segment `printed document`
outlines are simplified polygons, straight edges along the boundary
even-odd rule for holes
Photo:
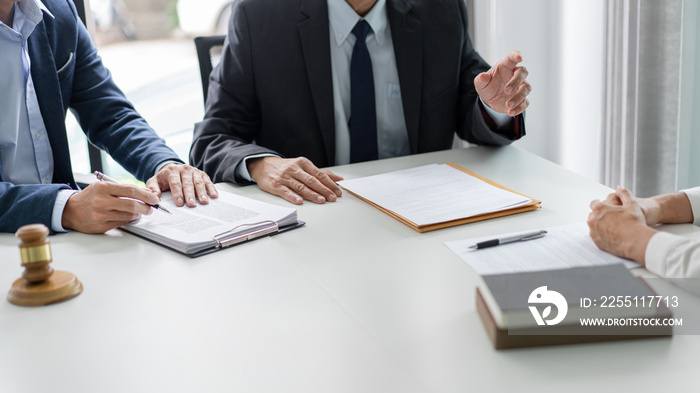
[[[518,234],[514,233],[449,242],[445,243],[449,248],[480,275],[486,275],[537,271],[622,263],[631,268],[640,266],[635,262],[618,257],[598,249],[589,235],[589,229],[586,222],[554,227],[546,229],[548,233],[543,237],[532,240],[509,243],[482,249],[470,249],[469,247],[479,242]]]
[[[529,198],[494,186],[478,178],[447,165],[432,164],[424,166],[356,179],[342,181],[338,183],[351,192],[414,223],[418,227],[426,225],[450,221],[483,214],[507,210],[526,205],[533,201]]]
[[[193,208],[185,206],[176,208],[170,192],[164,192],[161,197],[160,204],[167,208],[172,214],[154,209],[152,213],[120,228],[124,230],[149,239],[186,254],[192,254],[205,249],[216,247],[217,243],[213,236],[226,234],[218,237],[223,238],[254,232],[258,229],[275,223],[280,227],[297,223],[297,214],[296,209],[274,205],[226,192],[219,192],[219,198],[210,198],[209,203],[205,205],[199,204]]]

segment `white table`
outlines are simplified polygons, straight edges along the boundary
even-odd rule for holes
[[[336,174],[351,178],[432,163],[453,162],[525,194],[542,200],[542,210],[423,234],[418,233],[348,193],[337,202],[320,205],[306,203],[298,210],[307,227],[193,260],[117,230],[100,236],[71,233],[51,237],[55,269],[73,271],[86,287],[82,295],[68,302],[40,308],[21,308],[0,300],[0,392],[385,392],[664,391],[673,386],[696,386],[697,359],[700,353],[700,336],[684,336],[662,339],[501,351],[493,350],[475,310],[473,293],[479,277],[444,245],[445,241],[537,228],[586,220],[590,200],[606,196],[611,190],[515,147],[497,149],[476,147],[331,168]],[[0,235],[0,286],[3,296],[20,273],[17,239],[10,233]],[[273,203],[286,203],[253,187],[225,185],[218,187]]]

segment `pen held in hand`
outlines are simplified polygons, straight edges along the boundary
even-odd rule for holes
[[[481,249],[500,245],[515,242],[531,240],[540,238],[546,235],[547,233],[546,229],[533,232],[520,234],[499,238],[489,240],[478,243],[469,247],[471,249]]]
[[[121,184],[121,183],[99,171],[95,171],[94,174],[98,180],[116,184]],[[160,210],[169,214],[173,214],[171,212],[164,207],[159,204],[149,204],[142,201],[139,202],[141,202],[155,209],[156,209]]]

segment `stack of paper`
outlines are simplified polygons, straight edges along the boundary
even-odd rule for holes
[[[160,204],[166,207],[172,214],[154,209],[152,214],[121,227],[125,231],[145,238],[188,255],[223,247],[277,232],[280,228],[293,227],[299,223],[296,209],[266,203],[225,192],[219,192],[219,197],[211,200],[207,205],[199,205],[195,208],[183,207],[175,207],[171,193],[167,192],[162,195]]]
[[[628,268],[639,267],[639,263],[621,258],[601,250],[595,245],[589,235],[589,229],[585,222],[547,228],[547,236],[533,240],[510,243],[504,245],[477,250],[469,247],[483,241],[515,235],[511,233],[447,242],[445,243],[448,247],[481,276],[494,274],[515,273],[615,264],[624,263]]]
[[[352,193],[365,200],[408,225],[421,232],[532,210],[539,208],[540,202],[515,192],[451,163],[442,165],[435,164],[356,179],[341,181],[340,185]]]

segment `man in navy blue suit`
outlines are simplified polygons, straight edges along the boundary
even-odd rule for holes
[[[55,233],[71,229],[88,233],[101,233],[124,224],[152,211],[148,204],[157,204],[162,191],[171,189],[176,205],[193,207],[217,195],[214,185],[206,174],[183,163],[135,110],[115,84],[98,56],[85,28],[79,20],[72,0],[0,0],[0,135],[0,232],[10,232],[27,223],[44,223]],[[80,191],[73,178],[64,118],[68,108],[72,110],[90,141],[104,150],[139,179],[146,182],[146,189],[128,185],[96,183]]]

